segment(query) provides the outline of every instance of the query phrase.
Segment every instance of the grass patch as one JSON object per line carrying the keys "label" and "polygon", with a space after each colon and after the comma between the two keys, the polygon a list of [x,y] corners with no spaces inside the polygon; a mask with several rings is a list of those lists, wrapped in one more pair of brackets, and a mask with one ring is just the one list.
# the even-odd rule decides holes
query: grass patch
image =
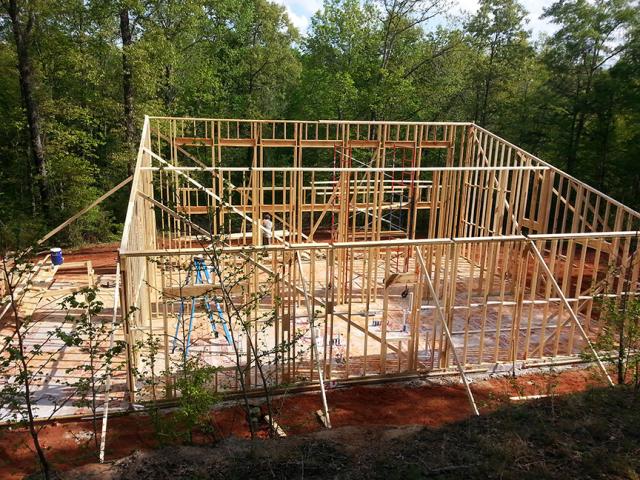
{"label": "grass patch", "polygon": [[[640,416],[638,397],[630,388],[618,387],[614,389],[594,389],[583,393],[544,399],[521,405],[506,406],[490,414],[435,430],[423,430],[409,442],[392,447],[390,454],[404,459],[389,469],[387,459],[376,463],[377,478],[404,479],[431,477],[446,478],[495,478],[524,480],[531,478],[637,478],[640,467]],[[387,468],[387,474],[381,474]]]}

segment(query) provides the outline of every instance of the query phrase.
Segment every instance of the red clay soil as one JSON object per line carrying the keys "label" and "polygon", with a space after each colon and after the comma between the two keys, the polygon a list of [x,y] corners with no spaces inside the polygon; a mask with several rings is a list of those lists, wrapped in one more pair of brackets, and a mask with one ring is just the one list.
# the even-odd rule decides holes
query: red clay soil
{"label": "red clay soil", "polygon": [[[93,268],[96,273],[101,274],[115,273],[116,269],[117,256],[119,245],[117,242],[110,244],[103,244],[85,247],[77,250],[65,251],[63,253],[65,263],[78,262],[90,260]],[[69,269],[64,272],[73,273]]]}
{"label": "red clay soil", "polygon": [[[417,383],[395,383],[373,386],[359,386],[329,390],[327,393],[332,425],[336,427],[372,425],[423,425],[435,427],[465,419],[472,414],[465,391],[461,385],[432,385]],[[537,374],[522,376],[515,379],[497,378],[473,383],[473,391],[480,411],[486,413],[508,403],[510,396],[549,394],[563,394],[582,391],[592,386],[600,386],[604,383],[591,370],[571,369],[558,374]],[[54,422],[43,429],[40,440],[56,470],[61,471],[95,462],[93,444],[90,438],[91,422],[87,421]],[[108,461],[127,456],[137,450],[151,449],[158,446],[149,417],[141,414],[126,415],[109,419],[106,454]],[[276,398],[273,402],[277,421],[289,435],[305,433],[323,428],[315,413],[322,406],[318,392]],[[19,478],[37,471],[38,467],[28,432],[24,429],[2,429],[0,433],[0,479]],[[249,437],[247,422],[241,406],[231,406],[215,410],[212,415],[220,437]]]}

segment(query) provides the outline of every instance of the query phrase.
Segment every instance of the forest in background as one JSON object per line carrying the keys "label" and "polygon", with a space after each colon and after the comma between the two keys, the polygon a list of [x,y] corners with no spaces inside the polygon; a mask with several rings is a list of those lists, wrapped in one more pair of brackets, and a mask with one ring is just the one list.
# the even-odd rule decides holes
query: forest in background
{"label": "forest in background", "polygon": [[[556,28],[555,34],[534,38],[527,26],[525,6],[516,0],[481,0],[478,12],[442,26],[433,21],[452,8],[446,0],[326,0],[304,36],[292,26],[283,7],[265,0],[0,0],[0,239],[4,248],[29,244],[128,176],[134,162],[144,114],[230,118],[403,120],[475,122],[636,209],[640,207],[640,9],[636,0],[560,0],[546,9],[544,15]],[[66,230],[59,243],[75,244],[116,239],[123,220],[127,194],[122,191]]]}

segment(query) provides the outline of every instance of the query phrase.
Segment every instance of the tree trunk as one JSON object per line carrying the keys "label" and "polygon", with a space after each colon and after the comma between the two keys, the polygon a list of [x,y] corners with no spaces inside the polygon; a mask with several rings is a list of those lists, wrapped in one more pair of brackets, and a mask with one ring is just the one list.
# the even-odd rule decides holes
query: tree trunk
{"label": "tree trunk", "polygon": [[605,128],[602,141],[598,169],[598,188],[601,192],[606,193],[606,175],[608,158],[609,140],[611,129],[612,118],[611,109],[608,109],[605,115]]}
{"label": "tree trunk", "polygon": [[119,13],[120,21],[120,31],[122,43],[122,62],[123,84],[123,99],[125,132],[125,140],[130,152],[128,164],[128,171],[131,176],[135,167],[135,133],[133,103],[133,84],[131,62],[129,56],[129,50],[132,43],[132,35],[130,23],[129,12],[127,8],[122,8]]}
{"label": "tree trunk", "polygon": [[33,75],[33,67],[30,52],[31,37],[34,19],[33,11],[26,12],[27,18],[25,25],[23,17],[25,13],[19,7],[16,0],[10,0],[6,6],[11,23],[15,41],[18,60],[19,80],[23,105],[26,111],[30,140],[31,155],[37,176],[36,181],[39,192],[42,212],[47,218],[49,211],[49,192],[46,165],[41,130],[41,121],[38,103],[35,97],[35,83]]}
{"label": "tree trunk", "polygon": [[573,147],[570,158],[570,163],[568,166],[568,173],[571,175],[575,175],[577,172],[577,166],[578,154],[581,144],[582,137],[584,129],[585,121],[585,113],[579,113],[578,118],[577,125],[575,131],[575,138],[573,143]]}
{"label": "tree trunk", "polygon": [[577,139],[578,135],[576,134],[579,114],[577,111],[577,107],[574,104],[574,110],[572,116],[568,142],[567,149],[566,170],[569,175],[574,175],[577,161]]}
{"label": "tree trunk", "polygon": [[496,55],[496,51],[499,47],[495,39],[492,42],[490,49],[489,62],[483,77],[483,81],[482,104],[479,122],[481,127],[487,128],[487,114],[491,84],[493,68],[493,63]]}
{"label": "tree trunk", "polygon": [[484,84],[483,101],[481,113],[480,126],[487,128],[487,115],[488,103],[490,88],[490,80],[488,75],[485,79]]}
{"label": "tree trunk", "polygon": [[162,96],[164,101],[165,113],[167,115],[173,115],[171,110],[174,97],[171,84],[172,78],[172,65],[166,64],[164,67],[164,79],[163,77],[164,84],[162,88]]}

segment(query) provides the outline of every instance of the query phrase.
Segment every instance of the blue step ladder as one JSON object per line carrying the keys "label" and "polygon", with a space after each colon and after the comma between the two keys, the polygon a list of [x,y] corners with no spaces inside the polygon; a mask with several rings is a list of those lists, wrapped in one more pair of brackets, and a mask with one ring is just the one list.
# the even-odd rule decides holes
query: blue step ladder
{"label": "blue step ladder", "polygon": [[[192,264],[187,273],[185,285],[190,283],[192,275],[195,273],[194,285],[212,284],[210,272],[203,257],[194,257]],[[202,298],[214,338],[218,338],[218,333],[216,327],[216,322],[209,297],[206,293]],[[191,336],[192,333],[197,301],[197,297],[191,297],[191,306],[189,323],[185,349],[185,356],[188,356]],[[227,342],[231,345],[233,341],[219,301],[214,297],[213,302],[215,306],[218,318],[223,328]],[[185,298],[181,297],[181,303],[172,344],[172,353],[175,352],[180,326],[184,323]]]}

